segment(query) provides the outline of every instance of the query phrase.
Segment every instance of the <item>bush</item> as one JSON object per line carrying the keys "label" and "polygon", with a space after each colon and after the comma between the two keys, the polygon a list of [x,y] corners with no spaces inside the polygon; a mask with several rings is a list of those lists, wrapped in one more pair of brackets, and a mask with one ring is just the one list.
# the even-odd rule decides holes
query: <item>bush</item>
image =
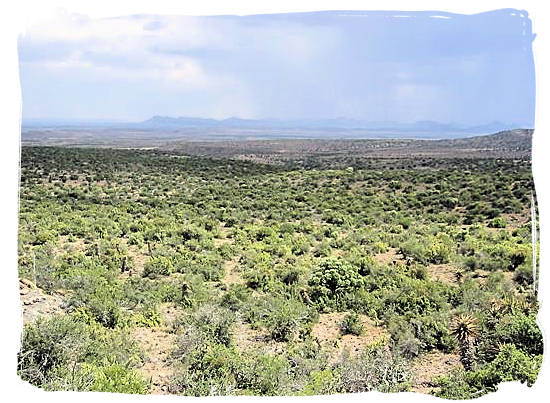
{"label": "bush", "polygon": [[313,271],[309,284],[312,290],[311,295],[313,300],[323,307],[335,304],[337,306],[342,303],[345,296],[349,293],[361,288],[364,284],[363,278],[359,273],[357,268],[348,263],[332,258],[328,258],[323,260]]}
{"label": "bush", "polygon": [[47,382],[49,373],[54,368],[67,365],[74,360],[78,362],[84,358],[80,356],[89,344],[85,330],[85,325],[72,319],[68,316],[62,316],[47,320],[39,320],[34,324],[26,326],[23,332],[21,350],[18,356],[18,372],[23,379],[37,386],[41,386]]}
{"label": "bush", "polygon": [[235,316],[230,310],[213,305],[207,304],[197,309],[197,311],[192,315],[191,324],[197,327],[209,338],[215,342],[225,346],[229,346],[231,342],[234,323],[235,323]]}
{"label": "bush", "polygon": [[332,369],[328,368],[323,370],[316,370],[311,372],[308,380],[302,391],[298,394],[308,396],[326,394],[332,394],[337,392],[335,388],[336,384],[336,377]]}
{"label": "bush", "polygon": [[489,222],[488,226],[492,228],[505,228],[507,223],[505,219],[502,217],[495,217]]}
{"label": "bush", "polygon": [[440,314],[433,314],[435,315],[424,316],[411,319],[410,322],[414,330],[414,334],[422,344],[422,349],[426,351],[434,350],[434,349],[446,352],[451,352],[456,346],[456,341],[449,330],[446,324],[445,316]]}
{"label": "bush", "polygon": [[33,243],[35,245],[42,245],[46,243],[54,240],[56,236],[56,232],[46,229],[40,229],[36,234]]}
{"label": "bush", "polygon": [[363,333],[363,325],[359,317],[356,313],[352,313],[345,316],[341,324],[340,325],[340,329],[343,335],[350,334],[354,335],[359,336]]}
{"label": "bush", "polygon": [[393,392],[406,391],[409,386],[410,375],[408,371],[405,361],[394,355],[381,344],[377,344],[370,347],[360,356],[356,358],[345,358],[337,364],[335,368],[338,378],[336,382],[335,389],[340,393],[351,393],[366,392],[374,390],[382,392]]}
{"label": "bush", "polygon": [[285,389],[289,382],[289,366],[284,357],[277,355],[272,355],[253,353],[244,360],[240,362],[236,376],[238,386],[243,389],[247,393],[258,395],[276,395],[287,394],[291,391]]}
{"label": "bush", "polygon": [[241,284],[234,284],[229,287],[226,293],[224,293],[221,299],[220,306],[227,308],[234,312],[240,309],[248,299],[250,294],[250,290],[245,286]]}
{"label": "bush", "polygon": [[533,268],[529,266],[525,265],[521,266],[515,271],[513,279],[520,285],[525,286],[532,286],[534,278],[533,277]]}
{"label": "bush", "polygon": [[143,277],[147,277],[152,279],[156,278],[161,275],[165,276],[170,275],[173,271],[174,267],[173,263],[171,259],[165,256],[152,256],[149,260],[144,266],[143,273],[142,272]]}
{"label": "bush", "polygon": [[537,324],[535,315],[527,315],[520,313],[515,314],[510,314],[505,316],[500,320],[495,329],[495,339],[502,343],[511,343],[528,354],[535,355],[539,355],[543,353],[543,341],[541,332]]}
{"label": "bush", "polygon": [[317,314],[315,310],[305,305],[299,300],[280,297],[272,297],[274,298],[264,299],[260,305],[253,305],[249,311],[247,319],[253,326],[262,325],[266,327],[272,339],[278,341],[290,341],[303,338],[310,333],[313,322],[317,319]]}
{"label": "bush", "polygon": [[234,348],[215,343],[207,339],[195,329],[188,328],[179,340],[174,356],[181,364],[178,371],[173,378],[170,387],[171,392],[194,396],[221,395],[233,394],[236,387],[236,381],[233,372],[240,359],[238,353]]}
{"label": "bush", "polygon": [[450,242],[450,238],[445,234],[439,234],[432,242],[429,251],[429,262],[436,264],[448,263],[453,250]]}
{"label": "bush", "polygon": [[496,391],[497,387],[500,382],[511,381],[519,381],[530,386],[535,382],[541,365],[542,356],[530,356],[526,354],[512,345],[504,345],[494,360],[478,370],[469,372],[458,371],[448,376],[439,378],[435,381],[440,390],[436,393],[437,396],[450,399],[470,399],[474,397],[478,397],[483,394]]}
{"label": "bush", "polygon": [[139,394],[144,394],[148,392],[149,386],[148,382],[134,371],[118,364],[115,364],[104,367],[100,367],[88,365],[83,367],[82,371],[93,379],[93,383],[89,389],[90,391],[111,392],[116,393]]}
{"label": "bush", "polygon": [[82,308],[92,316],[96,322],[108,328],[115,328],[121,321],[123,315],[120,306],[120,301],[122,294],[116,283],[111,283],[102,278],[89,277],[82,283],[86,284],[81,288],[77,288],[69,300],[70,306],[74,309]]}
{"label": "bush", "polygon": [[21,349],[18,355],[18,373],[22,379],[36,386],[51,390],[82,390],[111,391],[125,393],[147,393],[148,385],[132,369],[141,363],[140,353],[135,344],[122,330],[109,330],[96,323],[92,316],[88,316],[82,309],[72,315],[54,316],[47,319],[40,319],[32,324],[26,325],[23,332]]}

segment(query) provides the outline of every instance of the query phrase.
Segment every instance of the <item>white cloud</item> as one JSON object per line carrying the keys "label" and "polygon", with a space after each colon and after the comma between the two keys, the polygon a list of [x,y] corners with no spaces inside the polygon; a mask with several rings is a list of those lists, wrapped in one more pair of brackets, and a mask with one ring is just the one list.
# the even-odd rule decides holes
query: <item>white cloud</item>
{"label": "white cloud", "polygon": [[[40,53],[23,57],[21,63],[42,67],[52,72],[57,71],[61,73],[68,70],[82,71],[88,73],[92,78],[125,79],[129,80],[150,79],[172,82],[176,85],[185,85],[193,87],[202,87],[222,84],[228,81],[208,74],[201,65],[200,61],[183,54],[155,52],[151,50],[166,43],[176,43],[180,51],[201,46],[211,36],[205,34],[194,17],[184,17],[180,18],[145,16],[92,20],[86,17],[70,15],[61,15],[56,19],[43,22],[30,28],[21,39],[21,48],[40,49]],[[66,51],[60,54],[48,54],[48,48],[63,47]]]}
{"label": "white cloud", "polygon": [[[367,18],[340,18],[337,13],[236,17],[232,16],[204,17],[158,16],[146,15],[98,19],[64,14],[30,27],[20,41],[21,80],[26,110],[38,110],[31,104],[39,102],[42,115],[64,115],[78,104],[81,115],[132,114],[146,117],[155,113],[225,117],[233,115],[248,117],[330,117],[343,116],[376,120],[445,120],[451,117],[450,110],[460,111],[457,117],[477,122],[501,112],[504,116],[527,115],[533,109],[526,100],[532,99],[530,57],[524,50],[525,40],[510,40],[497,48],[498,38],[516,38],[521,34],[514,25],[486,20],[454,20],[452,29],[444,29],[450,22],[406,13],[412,18],[387,18],[394,14],[369,14]],[[492,98],[479,108],[471,101]],[[355,17],[366,17],[368,13],[346,13]],[[508,91],[520,95],[507,98]],[[500,100],[509,100],[506,109]]]}

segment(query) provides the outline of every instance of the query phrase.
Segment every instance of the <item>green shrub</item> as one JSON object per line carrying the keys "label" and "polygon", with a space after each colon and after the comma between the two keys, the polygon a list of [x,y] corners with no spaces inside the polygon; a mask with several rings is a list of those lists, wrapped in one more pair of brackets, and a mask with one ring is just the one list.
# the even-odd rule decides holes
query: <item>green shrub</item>
{"label": "green shrub", "polygon": [[306,384],[301,392],[299,392],[299,395],[308,396],[326,394],[333,394],[337,392],[335,387],[336,379],[337,379],[332,369],[328,368],[323,370],[317,370],[313,371],[309,374],[309,378]]}
{"label": "green shrub", "polygon": [[318,303],[322,307],[341,303],[347,294],[362,287],[364,283],[362,276],[358,273],[358,268],[344,261],[332,258],[328,258],[323,260],[313,271],[309,283],[312,299]]}
{"label": "green shrub", "polygon": [[502,343],[511,343],[528,354],[535,355],[539,355],[543,353],[543,343],[542,334],[537,324],[535,315],[527,315],[520,313],[505,315],[498,323],[495,329],[495,339]]}
{"label": "green shrub", "polygon": [[256,305],[249,311],[247,319],[254,326],[262,325],[266,327],[272,339],[278,341],[288,341],[303,338],[310,333],[313,322],[317,319],[317,312],[296,299],[279,297],[274,297],[263,300],[261,305]]}
{"label": "green shrub", "polygon": [[285,387],[289,384],[289,366],[284,357],[277,355],[272,355],[252,353],[246,359],[241,361],[236,376],[238,386],[245,391],[245,394],[264,395],[275,395],[288,394],[289,390]]}
{"label": "green shrub", "polygon": [[495,217],[489,222],[488,226],[492,228],[505,228],[507,224],[506,220],[502,217]]}
{"label": "green shrub", "polygon": [[21,349],[18,355],[18,373],[22,379],[47,390],[81,390],[114,391],[126,393],[146,393],[147,389],[146,383],[132,369],[141,363],[140,353],[135,344],[124,331],[106,329],[95,322],[93,317],[86,314],[84,310],[79,310],[73,315],[54,316],[47,319],[40,319],[34,323],[25,326],[22,338]]}
{"label": "green shrub", "polygon": [[165,276],[169,275],[173,272],[174,268],[173,263],[171,259],[165,256],[153,256],[148,260],[144,266],[143,273],[142,272],[143,277],[147,277],[153,279],[159,276]]}
{"label": "green shrub", "polygon": [[115,364],[102,367],[88,365],[84,366],[81,371],[82,371],[93,379],[93,383],[89,389],[91,391],[136,394],[144,394],[148,392],[149,388],[149,383],[134,371],[118,364]]}
{"label": "green shrub", "polygon": [[229,346],[231,342],[232,338],[233,327],[235,322],[235,316],[233,312],[228,309],[211,304],[204,304],[191,314],[186,315],[178,320],[177,326],[183,326],[186,332],[191,332],[195,329],[206,339],[225,346]]}
{"label": "green shrub", "polygon": [[340,330],[343,335],[350,334],[354,335],[359,336],[363,333],[364,328],[359,316],[355,313],[351,313],[346,315],[340,325]]}
{"label": "green shrub", "polygon": [[519,381],[530,386],[535,382],[541,365],[542,356],[531,356],[519,350],[513,345],[504,345],[494,360],[481,368],[475,371],[468,372],[458,371],[448,376],[439,378],[435,381],[439,389],[436,393],[437,396],[452,399],[470,399],[474,397],[478,397],[483,394],[496,391],[497,387],[500,382],[511,381]]}
{"label": "green shrub", "polygon": [[361,356],[354,358],[345,358],[336,364],[335,371],[338,375],[335,388],[340,393],[352,393],[365,392],[375,390],[382,392],[394,392],[405,391],[408,389],[410,381],[410,375],[408,371],[406,362],[391,353],[380,344],[369,347]]}

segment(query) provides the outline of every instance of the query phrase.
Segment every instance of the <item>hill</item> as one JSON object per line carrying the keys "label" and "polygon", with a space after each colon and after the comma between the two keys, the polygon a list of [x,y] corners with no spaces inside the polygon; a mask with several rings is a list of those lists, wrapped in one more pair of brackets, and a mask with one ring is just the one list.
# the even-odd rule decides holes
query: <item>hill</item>
{"label": "hill", "polygon": [[451,159],[485,159],[490,158],[531,159],[532,130],[524,129],[517,129],[489,135],[456,139],[434,140],[400,139],[325,140],[293,139],[271,140],[227,141],[176,141],[168,143],[162,148],[188,155],[243,159],[271,163],[312,161],[337,162],[336,166],[357,164],[360,160],[385,158],[390,159],[420,159],[424,158]]}

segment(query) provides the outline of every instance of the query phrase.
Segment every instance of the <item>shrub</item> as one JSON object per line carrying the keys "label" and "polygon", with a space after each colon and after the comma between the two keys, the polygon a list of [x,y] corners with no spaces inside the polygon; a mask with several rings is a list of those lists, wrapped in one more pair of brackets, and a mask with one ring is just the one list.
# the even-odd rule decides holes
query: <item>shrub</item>
{"label": "shrub", "polygon": [[40,229],[36,234],[33,243],[35,245],[42,245],[46,243],[54,240],[56,236],[56,234],[54,231],[46,229]]}
{"label": "shrub", "polygon": [[528,354],[535,355],[539,355],[543,353],[543,341],[541,332],[537,324],[535,315],[526,315],[522,313],[517,313],[504,316],[495,327],[495,338],[502,343],[511,343]]}
{"label": "shrub", "polygon": [[280,395],[290,392],[286,388],[289,382],[289,366],[285,358],[279,355],[270,355],[254,352],[248,356],[246,360],[241,361],[236,374],[237,385],[248,393],[259,395]]}
{"label": "shrub", "polygon": [[335,370],[338,375],[335,388],[339,393],[352,393],[365,392],[375,390],[382,392],[393,392],[406,391],[409,386],[410,375],[407,369],[406,362],[394,355],[381,344],[377,344],[370,347],[360,356],[356,358],[345,358],[336,364]]}
{"label": "shrub", "polygon": [[430,262],[436,264],[448,263],[450,261],[450,257],[452,252],[452,248],[449,244],[448,237],[443,237],[443,239],[447,238],[446,242],[442,240],[438,238],[433,240],[428,253]]}
{"label": "shrub", "polygon": [[359,317],[356,313],[352,313],[345,316],[341,324],[340,325],[340,329],[343,335],[350,334],[358,336],[362,334],[364,329],[363,330],[363,325]]}
{"label": "shrub", "polygon": [[80,361],[83,357],[78,356],[84,351],[89,342],[86,336],[84,324],[76,321],[68,316],[62,316],[46,320],[39,320],[34,324],[26,326],[23,332],[21,350],[18,356],[18,372],[23,379],[35,385],[40,386],[47,382],[49,373],[54,368],[67,365],[73,360]]}
{"label": "shrub", "polygon": [[505,228],[507,223],[506,224],[506,220],[502,217],[495,217],[489,222],[488,226],[492,228]]}
{"label": "shrub", "polygon": [[149,260],[144,266],[143,273],[142,272],[143,277],[147,277],[152,279],[156,278],[161,275],[167,276],[171,274],[174,268],[173,263],[171,259],[165,256],[152,256]]}
{"label": "shrub", "polygon": [[148,392],[149,386],[148,382],[134,371],[119,364],[114,364],[103,367],[88,365],[84,366],[82,371],[93,379],[93,383],[89,389],[91,391],[136,394],[144,394]]}
{"label": "shrub", "polygon": [[83,282],[83,286],[75,290],[74,294],[70,297],[69,302],[70,306],[74,309],[82,308],[92,315],[96,322],[108,328],[115,328],[119,323],[122,318],[122,313],[119,302],[122,297],[121,291],[116,283],[111,283],[103,278],[96,278],[91,276]]}
{"label": "shrub", "polygon": [[191,324],[201,330],[204,335],[215,342],[226,346],[230,345],[232,337],[233,327],[235,320],[234,314],[230,310],[213,305],[207,304],[197,309],[192,316],[191,320]]}
{"label": "shrub", "polygon": [[452,351],[456,346],[456,340],[452,335],[446,324],[445,316],[441,314],[435,314],[431,315],[413,318],[410,322],[414,330],[415,335],[421,343],[422,349],[428,351],[436,349],[446,352]]}
{"label": "shrub", "polygon": [[313,321],[316,319],[316,312],[299,301],[294,299],[279,298],[275,298],[268,301],[269,305],[264,307],[263,317],[261,321],[267,328],[272,339],[278,341],[290,341],[299,338],[303,338],[310,332]]}
{"label": "shrub", "polygon": [[51,390],[80,390],[113,391],[125,393],[147,393],[147,385],[132,369],[141,362],[140,354],[134,342],[128,338],[124,331],[107,329],[97,324],[92,317],[87,315],[82,309],[72,315],[54,316],[47,319],[40,319],[34,323],[26,325],[23,332],[21,349],[18,355],[18,373],[22,379],[36,386]]}
{"label": "shrub", "polygon": [[346,262],[332,258],[328,258],[323,260],[313,271],[309,284],[312,290],[311,294],[313,299],[321,306],[327,306],[331,304],[338,304],[344,298],[346,294],[358,289],[364,285],[363,278],[359,273],[357,268]]}
{"label": "shrub", "polygon": [[335,388],[336,379],[337,379],[332,369],[328,368],[322,370],[314,370],[309,374],[309,378],[306,384],[303,389],[299,394],[301,395],[308,396],[324,394],[332,394],[337,392]]}
{"label": "shrub", "polygon": [[457,371],[448,376],[439,378],[435,381],[440,390],[436,394],[437,396],[450,399],[470,399],[486,393],[496,391],[498,384],[505,381],[519,381],[530,386],[535,382],[541,365],[542,356],[530,356],[526,354],[512,345],[504,345],[493,361],[480,369],[471,372]]}
{"label": "shrub", "polygon": [[515,272],[513,277],[514,281],[523,286],[532,286],[534,280],[533,275],[533,268],[529,266],[525,265],[518,267]]}

